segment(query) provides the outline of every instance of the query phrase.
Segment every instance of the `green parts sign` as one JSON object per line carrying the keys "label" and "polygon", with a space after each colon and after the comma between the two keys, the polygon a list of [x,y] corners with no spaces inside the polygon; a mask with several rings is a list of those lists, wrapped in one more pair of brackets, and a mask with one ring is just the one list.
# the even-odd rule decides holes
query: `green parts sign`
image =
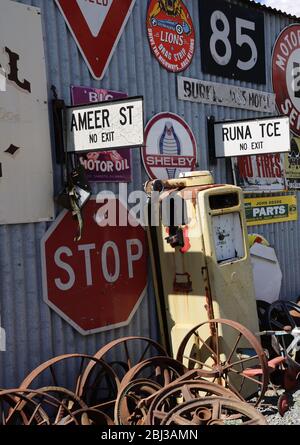
{"label": "green parts sign", "polygon": [[245,198],[245,209],[247,224],[248,226],[289,221],[294,221],[298,219],[297,208],[297,199],[296,195],[289,195],[287,196],[277,196],[262,198],[263,197],[253,198]]}

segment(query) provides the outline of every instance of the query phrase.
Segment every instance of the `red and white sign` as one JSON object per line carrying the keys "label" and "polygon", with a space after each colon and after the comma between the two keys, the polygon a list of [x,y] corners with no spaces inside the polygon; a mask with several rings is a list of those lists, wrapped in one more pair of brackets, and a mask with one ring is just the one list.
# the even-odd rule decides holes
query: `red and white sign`
{"label": "red and white sign", "polygon": [[133,8],[136,0],[55,0],[64,17],[67,24],[92,74],[95,79],[102,79],[121,35]]}
{"label": "red and white sign", "polygon": [[195,45],[195,33],[192,19],[187,8],[181,0],[173,0],[172,2],[165,0],[151,0],[149,4],[147,15],[147,28],[149,43],[153,53],[161,65],[169,71],[174,72],[180,72],[186,69],[190,64],[194,55]]}
{"label": "red and white sign", "polygon": [[166,112],[155,115],[148,123],[145,130],[145,147],[141,150],[143,162],[147,173],[151,179],[172,179],[178,177],[181,172],[188,172],[194,170],[196,165],[196,142],[192,131],[186,122],[179,116],[173,113]]}
{"label": "red and white sign", "polygon": [[278,37],[273,48],[272,65],[272,76],[273,88],[276,95],[276,105],[280,114],[288,116],[290,121],[290,129],[295,135],[300,136],[300,25],[296,24],[284,28]]}
{"label": "red and white sign", "polygon": [[82,334],[90,334],[123,326],[129,323],[138,307],[146,291],[147,279],[147,258],[145,230],[141,226],[125,225],[128,216],[128,212],[118,199],[110,200],[110,206],[115,209],[116,221],[123,221],[123,225],[100,227],[96,221],[101,211],[101,204],[97,204],[95,199],[91,199],[84,208],[84,230],[82,239],[78,243],[73,240],[77,230],[77,221],[72,218],[71,212],[63,211],[44,236],[41,242],[42,256],[43,286],[43,297],[45,302],[64,319]]}

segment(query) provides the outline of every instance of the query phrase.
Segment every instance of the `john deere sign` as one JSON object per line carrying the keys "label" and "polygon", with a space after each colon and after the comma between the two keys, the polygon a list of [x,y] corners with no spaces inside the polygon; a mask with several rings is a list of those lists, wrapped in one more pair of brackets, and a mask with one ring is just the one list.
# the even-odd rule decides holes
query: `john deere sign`
{"label": "john deere sign", "polygon": [[249,226],[272,223],[288,221],[297,220],[297,200],[296,195],[290,195],[286,196],[276,196],[264,198],[260,197],[256,198],[245,198],[245,208],[247,224]]}

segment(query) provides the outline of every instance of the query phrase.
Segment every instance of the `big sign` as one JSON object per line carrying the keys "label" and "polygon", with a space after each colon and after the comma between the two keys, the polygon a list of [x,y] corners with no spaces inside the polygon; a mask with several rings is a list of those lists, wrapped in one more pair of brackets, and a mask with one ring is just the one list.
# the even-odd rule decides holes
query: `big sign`
{"label": "big sign", "polygon": [[262,12],[248,8],[238,6],[223,0],[199,0],[200,12],[200,43],[202,68],[203,72],[216,75],[222,77],[226,77],[253,83],[266,84],[265,63],[264,19]]}
{"label": "big sign", "polygon": [[[46,303],[77,330],[82,334],[89,334],[127,325],[137,309],[145,293],[147,281],[147,259],[145,230],[139,225],[120,225],[100,227],[99,220],[102,206],[92,199],[87,204],[84,210],[85,228],[81,242],[75,242],[74,238],[77,228],[77,222],[72,217],[70,212],[64,210],[42,239],[43,295]],[[115,211],[116,221],[127,220],[128,210],[117,200],[111,200],[110,204]]]}
{"label": "big sign", "polygon": [[276,41],[273,49],[272,68],[272,72],[273,88],[276,95],[276,103],[279,113],[288,116],[290,120],[290,129],[296,136],[300,136],[300,25],[297,24],[289,26],[282,30]]}
{"label": "big sign", "polygon": [[92,74],[95,79],[102,79],[109,64],[111,58],[136,1],[134,0],[55,0],[57,5],[62,13],[69,28]]}

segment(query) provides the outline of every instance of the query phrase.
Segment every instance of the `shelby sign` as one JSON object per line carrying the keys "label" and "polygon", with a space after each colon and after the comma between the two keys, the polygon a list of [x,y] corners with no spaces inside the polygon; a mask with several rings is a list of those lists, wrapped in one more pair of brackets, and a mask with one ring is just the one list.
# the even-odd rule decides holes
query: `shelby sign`
{"label": "shelby sign", "polygon": [[218,122],[214,124],[214,130],[216,157],[224,157],[250,155],[257,155],[278,152],[288,152],[290,149],[290,140],[289,121],[288,117],[278,117],[274,118],[262,119],[243,121]]}
{"label": "shelby sign", "polygon": [[143,112],[143,99],[140,97],[101,103],[90,105],[66,108],[66,121],[67,129],[66,136],[67,152],[80,152],[102,150],[114,149],[122,147],[134,147],[143,145],[144,137]]}

